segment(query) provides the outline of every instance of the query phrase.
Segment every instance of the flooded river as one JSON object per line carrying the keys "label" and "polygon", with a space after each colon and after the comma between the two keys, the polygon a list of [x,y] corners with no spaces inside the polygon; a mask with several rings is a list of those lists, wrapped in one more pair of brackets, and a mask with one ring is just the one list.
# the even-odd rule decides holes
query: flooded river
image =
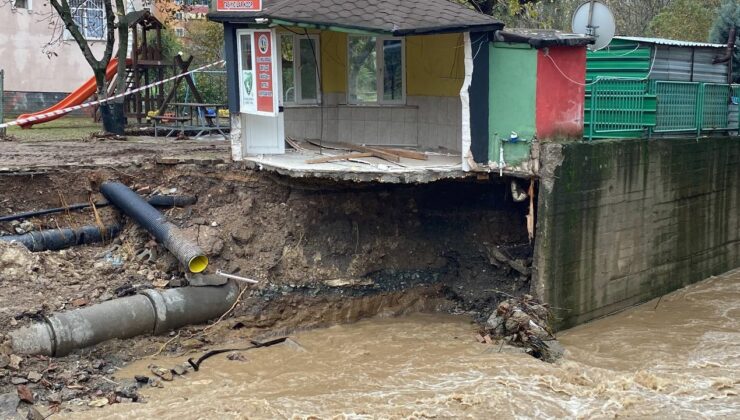
{"label": "flooded river", "polygon": [[[164,389],[146,388],[143,392],[147,404],[119,404],[81,413],[66,413],[55,418],[119,418],[235,419],[250,418],[494,418],[500,416],[524,418],[563,417],[602,418],[740,418],[740,270],[693,285],[623,313],[561,333],[559,337],[569,353],[558,364],[546,364],[523,354],[501,351],[498,345],[479,344],[473,339],[475,327],[465,316],[419,315],[393,319],[379,319],[296,334],[295,339],[302,347],[283,345],[244,352],[245,361],[230,360],[223,354],[204,361],[201,370],[166,383]],[[127,367],[116,376],[129,379],[135,374],[148,374],[148,359]],[[184,359],[161,358],[153,362],[161,366],[173,366]]]}

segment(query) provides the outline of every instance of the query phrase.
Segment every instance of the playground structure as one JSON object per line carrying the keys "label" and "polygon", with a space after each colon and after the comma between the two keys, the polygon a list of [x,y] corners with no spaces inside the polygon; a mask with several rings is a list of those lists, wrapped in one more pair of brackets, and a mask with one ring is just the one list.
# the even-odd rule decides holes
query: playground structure
{"label": "playground structure", "polygon": [[[178,54],[172,58],[167,57],[163,45],[163,24],[147,10],[130,13],[127,17],[131,31],[133,50],[127,60],[125,79],[126,91],[135,91],[124,98],[124,112],[128,125],[147,126],[153,124],[163,129],[172,128],[169,133],[191,131],[199,135],[205,132],[217,132],[225,136],[224,130],[228,130],[228,124],[220,124],[219,111],[223,112],[226,104],[206,102],[198,89],[195,79],[189,70],[193,60],[192,56],[186,59]],[[67,114],[61,110],[80,105],[91,99],[96,99],[96,77],[92,77],[56,104],[42,111],[20,115],[19,119],[34,118],[19,125],[24,128],[58,119]],[[116,85],[118,60],[114,57],[107,66],[105,76],[108,83],[108,96],[113,96]],[[92,107],[94,120],[99,122],[100,112],[100,104]],[[171,76],[180,76],[174,82],[161,83]],[[182,96],[186,97],[184,102],[178,102]],[[187,102],[190,97],[196,102]],[[177,94],[184,90],[185,95]]]}

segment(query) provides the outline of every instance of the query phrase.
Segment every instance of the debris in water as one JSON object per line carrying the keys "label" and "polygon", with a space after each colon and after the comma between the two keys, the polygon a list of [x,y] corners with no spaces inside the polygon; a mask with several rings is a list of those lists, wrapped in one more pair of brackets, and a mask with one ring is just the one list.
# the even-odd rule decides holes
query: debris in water
{"label": "debris in water", "polygon": [[562,356],[563,350],[556,340],[549,326],[551,315],[548,305],[537,300],[530,295],[524,295],[520,297],[512,297],[500,303],[495,312],[488,318],[485,327],[488,334],[486,342],[494,338],[504,340],[511,344],[527,348],[529,354],[544,361],[553,362]]}

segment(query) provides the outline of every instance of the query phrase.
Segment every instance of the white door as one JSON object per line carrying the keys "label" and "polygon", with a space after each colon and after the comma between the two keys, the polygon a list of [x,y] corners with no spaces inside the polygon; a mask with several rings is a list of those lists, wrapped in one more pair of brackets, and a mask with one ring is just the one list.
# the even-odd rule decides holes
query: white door
{"label": "white door", "polygon": [[240,107],[243,118],[243,149],[248,155],[261,154],[285,154],[285,142],[283,113],[279,112],[279,101],[280,93],[276,53],[276,38],[274,30],[259,30],[245,29],[237,31],[238,62],[240,83]]}

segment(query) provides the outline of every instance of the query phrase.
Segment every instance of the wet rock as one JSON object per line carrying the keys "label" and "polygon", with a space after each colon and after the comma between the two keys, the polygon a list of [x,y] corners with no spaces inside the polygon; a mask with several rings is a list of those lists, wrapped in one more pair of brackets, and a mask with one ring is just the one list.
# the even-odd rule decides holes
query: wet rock
{"label": "wet rock", "polygon": [[31,371],[27,374],[27,378],[30,382],[35,383],[39,382],[43,377],[44,376],[40,373],[35,371]]}
{"label": "wet rock", "polygon": [[165,381],[172,381],[173,379],[173,374],[171,370],[155,366],[151,366],[150,371],[155,375]]}
{"label": "wet rock", "polygon": [[116,387],[115,392],[116,395],[122,398],[127,398],[136,401],[139,395],[138,392],[138,382],[134,381],[130,381],[120,385]]}
{"label": "wet rock", "polygon": [[188,350],[201,348],[204,344],[204,343],[197,339],[193,338],[193,339],[184,340],[181,344],[181,345],[184,349],[188,349]]}
{"label": "wet rock", "polygon": [[543,342],[548,350],[543,352],[542,360],[550,363],[554,362],[563,357],[565,352],[565,348],[556,340],[548,340]]}
{"label": "wet rock", "polygon": [[19,370],[20,368],[20,364],[21,364],[23,360],[21,357],[14,354],[11,354],[9,358],[9,362],[8,366],[10,369]]}
{"label": "wet rock", "polygon": [[12,419],[16,418],[17,414],[17,409],[20,402],[20,398],[18,397],[17,393],[8,393],[0,395],[0,418],[5,419]]}
{"label": "wet rock", "polygon": [[298,342],[291,338],[287,338],[284,342],[284,345],[294,351],[299,352],[307,352],[308,350]]}
{"label": "wet rock", "polygon": [[17,389],[17,393],[20,400],[28,403],[32,405],[35,401],[32,391],[26,386],[24,385],[20,385],[15,389]]}
{"label": "wet rock", "polygon": [[527,328],[527,327],[532,319],[530,316],[521,310],[516,309],[512,313],[505,321],[505,328],[507,332],[515,332],[523,328]]}
{"label": "wet rock", "polygon": [[227,359],[233,361],[235,361],[246,362],[247,360],[243,353],[239,352],[232,352],[227,355]]}
{"label": "wet rock", "polygon": [[134,378],[137,383],[142,384],[148,384],[150,380],[151,379],[147,376],[143,375],[136,375]]}
{"label": "wet rock", "polygon": [[29,407],[28,414],[27,412],[26,420],[45,420],[50,414],[49,415],[45,415],[40,412],[36,407]]}

